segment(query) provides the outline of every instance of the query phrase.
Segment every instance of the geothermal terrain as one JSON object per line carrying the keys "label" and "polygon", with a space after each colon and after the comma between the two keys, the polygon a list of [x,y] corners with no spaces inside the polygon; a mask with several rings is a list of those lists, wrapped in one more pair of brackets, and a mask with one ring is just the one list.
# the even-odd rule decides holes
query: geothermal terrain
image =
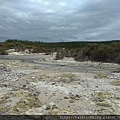
{"label": "geothermal terrain", "polygon": [[14,55],[0,56],[0,113],[3,115],[105,115],[103,114],[110,115],[120,115],[120,65],[111,63],[99,63],[87,61],[85,62],[77,62],[70,58],[65,58],[62,60],[54,60],[55,54],[51,55],[37,54],[33,54],[29,55]]}

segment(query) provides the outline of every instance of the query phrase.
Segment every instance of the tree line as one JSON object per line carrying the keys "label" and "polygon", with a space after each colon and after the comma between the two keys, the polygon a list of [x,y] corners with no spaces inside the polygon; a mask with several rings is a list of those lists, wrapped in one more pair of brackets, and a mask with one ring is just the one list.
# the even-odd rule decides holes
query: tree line
{"label": "tree line", "polygon": [[5,55],[9,54],[6,51],[6,50],[11,49],[15,49],[15,51],[20,52],[18,51],[23,51],[26,49],[27,49],[32,53],[39,53],[43,52],[46,54],[50,54],[54,52],[57,52],[56,57],[57,61],[58,59],[62,59],[65,57],[72,57],[77,61],[88,61],[88,60],[92,61],[105,62],[109,62],[120,63],[120,40],[107,41],[91,42],[87,41],[77,42],[79,41],[73,42],[47,42],[33,41],[13,40],[9,39],[4,42],[1,42],[0,45],[0,54]]}

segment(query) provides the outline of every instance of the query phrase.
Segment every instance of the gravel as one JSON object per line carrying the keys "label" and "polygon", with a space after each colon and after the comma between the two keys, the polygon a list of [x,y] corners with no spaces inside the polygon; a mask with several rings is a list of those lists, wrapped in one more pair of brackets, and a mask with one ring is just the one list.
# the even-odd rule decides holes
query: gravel
{"label": "gravel", "polygon": [[[119,105],[120,97],[120,90],[119,86],[112,85],[109,83],[115,80],[120,80],[120,73],[118,72],[112,72],[113,69],[118,69],[118,66],[111,64],[107,64],[106,67],[104,63],[102,66],[102,71],[98,66],[98,70],[97,67],[97,63],[75,63],[71,64],[75,67],[70,66],[71,63],[67,63],[66,66],[53,66],[44,68],[39,65],[38,65],[37,69],[34,69],[36,65],[37,64],[28,63],[30,64],[23,62],[19,61],[7,60],[9,61],[4,60],[0,60],[0,111],[5,114],[6,113],[10,114],[11,112],[10,110],[13,109],[10,103],[14,103],[12,102],[17,99],[17,100],[21,99],[27,95],[28,98],[28,96],[32,99],[33,96],[38,97],[42,104],[45,105],[50,105],[50,103],[54,103],[55,108],[60,113],[61,108],[62,109],[64,110],[68,109],[67,113],[70,114],[96,114],[104,114],[104,111],[101,110],[101,106],[98,105],[103,105],[108,104],[108,106],[112,106],[110,109],[110,107],[106,107],[106,113],[112,114],[111,113],[110,111],[115,114],[119,114],[120,113],[119,108],[113,106],[120,106]],[[99,92],[108,94],[112,94],[110,99],[98,104],[95,99],[97,99],[94,95]],[[54,110],[49,109],[48,107],[34,108],[34,105],[31,109],[33,114],[41,114],[46,113],[47,115],[48,110],[52,114],[54,114]],[[30,113],[30,111],[25,111],[25,113]],[[36,108],[39,112],[40,113],[36,113]],[[84,70],[81,70],[81,67],[84,68]],[[71,81],[67,82],[66,81],[66,80],[70,80]],[[116,100],[117,98],[117,102],[113,102]],[[6,100],[3,103],[2,100]],[[9,109],[8,109],[7,105],[8,106],[9,104]],[[108,68],[109,66],[110,70],[106,68]],[[109,103],[104,103],[107,101]],[[21,108],[17,108],[18,110]],[[47,111],[43,110],[47,109]],[[90,71],[93,70],[94,68],[94,71]],[[92,67],[93,69],[90,68]],[[70,111],[75,111],[73,112]],[[95,113],[93,112],[96,111]]]}

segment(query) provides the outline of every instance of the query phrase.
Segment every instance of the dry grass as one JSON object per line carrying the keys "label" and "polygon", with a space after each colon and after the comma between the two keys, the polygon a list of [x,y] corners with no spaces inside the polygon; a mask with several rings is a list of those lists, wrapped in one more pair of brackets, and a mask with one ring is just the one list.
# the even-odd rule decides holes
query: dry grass
{"label": "dry grass", "polygon": [[112,80],[114,81],[110,82],[110,84],[116,86],[120,86],[120,80]]}
{"label": "dry grass", "polygon": [[70,82],[74,81],[76,76],[74,75],[76,74],[68,73],[70,74],[65,73],[67,74],[62,74],[59,79],[61,82],[69,83]]}
{"label": "dry grass", "polygon": [[102,72],[100,72],[96,74],[95,77],[96,78],[107,78],[107,74]]}
{"label": "dry grass", "polygon": [[107,98],[108,100],[112,95],[113,97],[113,94],[108,92],[95,92],[93,96],[95,99],[95,101],[100,102],[105,101],[103,100]]}

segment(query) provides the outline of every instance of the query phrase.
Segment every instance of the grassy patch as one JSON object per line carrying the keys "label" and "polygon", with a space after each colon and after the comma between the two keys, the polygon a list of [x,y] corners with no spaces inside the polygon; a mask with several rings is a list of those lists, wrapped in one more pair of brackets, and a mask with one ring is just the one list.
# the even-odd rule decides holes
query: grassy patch
{"label": "grassy patch", "polygon": [[114,97],[114,94],[107,92],[97,92],[95,93],[94,93],[93,97],[94,97],[96,104],[96,105],[104,107],[111,107],[111,103],[112,104],[110,100],[111,97]]}
{"label": "grassy patch", "polygon": [[107,78],[107,74],[105,73],[100,72],[96,74],[95,77],[96,78]]}
{"label": "grassy patch", "polygon": [[120,90],[120,87],[116,87],[115,90]]}
{"label": "grassy patch", "polygon": [[47,79],[51,77],[50,76],[46,74],[42,74],[40,77],[43,79]]}
{"label": "grassy patch", "polygon": [[107,107],[111,107],[111,104],[109,100],[106,99],[102,102],[97,102],[97,105],[100,106]]}
{"label": "grassy patch", "polygon": [[110,84],[116,86],[120,86],[120,80],[115,80],[111,82],[110,83]]}
{"label": "grassy patch", "polygon": [[108,99],[113,96],[113,94],[108,92],[95,92],[93,96],[95,100],[95,101],[100,102],[104,101],[106,98]]}
{"label": "grassy patch", "polygon": [[70,82],[74,81],[76,76],[74,75],[76,74],[71,74],[73,73],[69,74],[71,73],[67,74],[62,74],[59,79],[61,82],[69,83]]}
{"label": "grassy patch", "polygon": [[42,105],[41,101],[39,100],[38,96],[29,96],[29,93],[25,92],[26,93],[18,92],[18,94],[15,94],[17,95],[15,96],[20,98],[20,101],[17,102],[15,106],[11,107],[10,106],[9,113],[12,114],[19,114],[24,113],[30,109],[38,107],[41,107]]}

